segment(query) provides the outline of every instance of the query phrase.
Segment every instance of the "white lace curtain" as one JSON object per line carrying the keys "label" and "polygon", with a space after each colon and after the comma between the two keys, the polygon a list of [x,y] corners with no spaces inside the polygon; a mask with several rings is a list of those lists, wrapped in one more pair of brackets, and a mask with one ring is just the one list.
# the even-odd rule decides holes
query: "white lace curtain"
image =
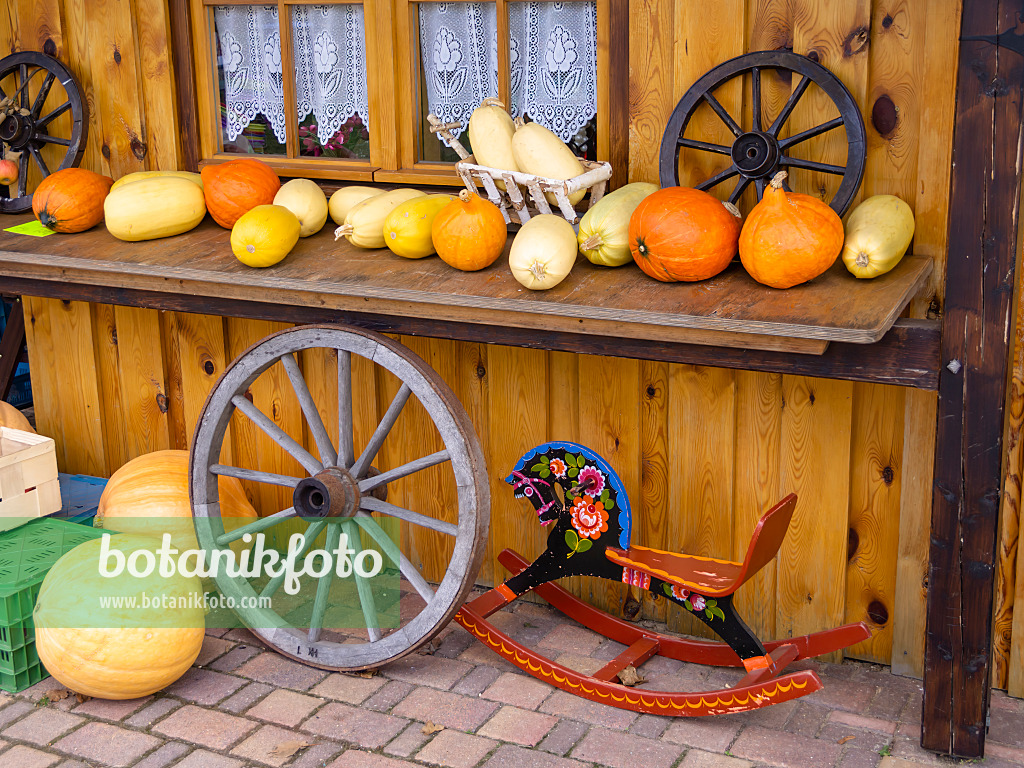
{"label": "white lace curtain", "polygon": [[[509,4],[511,91],[510,113],[516,116],[526,114],[568,141],[596,115],[596,3],[584,2],[516,2]],[[482,2],[420,3],[419,7],[421,55],[429,109],[444,122],[461,122],[465,126],[473,109],[486,97],[497,95],[497,32],[495,4]]]}
{"label": "white lace curtain", "polygon": [[[359,114],[364,124],[369,125],[363,10],[359,4],[339,5],[303,5],[291,7],[291,17],[298,117],[300,123],[311,114],[315,115],[318,141],[323,145],[354,115]],[[214,14],[223,67],[227,138],[233,142],[258,113],[266,118],[279,142],[286,142],[286,129],[279,21],[277,6],[217,6]]]}

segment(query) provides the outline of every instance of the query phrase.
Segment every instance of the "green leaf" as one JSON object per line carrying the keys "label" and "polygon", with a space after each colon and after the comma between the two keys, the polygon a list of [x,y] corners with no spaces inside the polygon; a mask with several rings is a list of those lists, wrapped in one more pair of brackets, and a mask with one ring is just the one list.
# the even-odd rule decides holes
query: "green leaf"
{"label": "green leaf", "polygon": [[671,597],[672,593],[671,585],[667,583],[662,583],[662,587],[663,593],[667,596]]}
{"label": "green leaf", "polygon": [[575,458],[572,454],[566,453],[564,458],[567,465],[571,467],[577,467],[576,463]]}
{"label": "green leaf", "polygon": [[712,608],[716,607],[718,602],[714,599],[708,599],[706,602],[707,607]]}
{"label": "green leaf", "polygon": [[547,466],[550,462],[547,456],[542,456],[537,458],[537,461]]}
{"label": "green leaf", "polygon": [[684,604],[687,609],[688,610],[692,612],[693,611],[693,607],[690,601],[688,599],[684,601]]}
{"label": "green leaf", "polygon": [[712,608],[713,613],[717,616],[724,621],[725,617],[724,613],[721,608],[714,607],[716,608]]}
{"label": "green leaf", "polygon": [[551,473],[549,469],[546,467],[539,472],[539,474],[541,478],[545,478],[549,477]]}
{"label": "green leaf", "polygon": [[574,467],[573,467],[569,469],[567,473],[569,477],[573,478],[577,477],[578,473],[578,469]]}
{"label": "green leaf", "polygon": [[606,487],[602,492],[599,498],[602,502],[606,501],[608,499],[609,495],[609,491]]}
{"label": "green leaf", "polygon": [[549,467],[547,463],[539,463],[531,466],[531,471],[538,472]]}
{"label": "green leaf", "polygon": [[706,607],[704,612],[707,618],[709,619],[713,619],[715,615],[712,609]]}
{"label": "green leaf", "polygon": [[615,507],[615,503],[613,499],[609,498],[602,501],[606,510],[610,510]]}
{"label": "green leaf", "polygon": [[581,539],[577,547],[576,546],[576,551],[581,552],[585,552],[592,548],[592,541],[588,539]]}
{"label": "green leaf", "polygon": [[579,542],[579,538],[574,530],[568,530],[565,535],[565,542],[571,549],[575,550]]}
{"label": "green leaf", "polygon": [[586,465],[586,458],[581,454],[575,458],[576,466],[581,469]]}

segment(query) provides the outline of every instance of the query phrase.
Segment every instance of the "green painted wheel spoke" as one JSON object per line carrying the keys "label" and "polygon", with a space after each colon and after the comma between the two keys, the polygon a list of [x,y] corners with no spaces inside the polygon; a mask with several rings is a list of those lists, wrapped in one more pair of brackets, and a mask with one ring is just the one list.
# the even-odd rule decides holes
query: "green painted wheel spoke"
{"label": "green painted wheel spoke", "polygon": [[406,577],[422,598],[429,605],[435,595],[434,590],[426,580],[399,549],[374,519],[360,510],[356,516],[358,523],[376,540],[391,560],[397,564],[402,575]]}
{"label": "green painted wheel spoke", "polygon": [[[303,543],[296,555],[296,559],[303,558],[309,550],[317,537],[327,524],[326,521],[320,520],[311,523],[303,535]],[[260,594],[261,598],[268,597],[272,597],[278,590],[284,582],[285,578],[283,571],[281,574],[272,578],[264,587]]]}
{"label": "green painted wheel spoke", "polygon": [[[357,590],[370,642],[375,642],[381,638],[379,624],[373,592],[369,582],[353,570],[353,575],[356,581]],[[341,523],[349,539],[349,546],[354,546],[353,542],[359,541],[359,528],[356,522],[349,520]]]}
{"label": "green painted wheel spoke", "polygon": [[245,534],[255,534],[272,527],[286,520],[294,518],[296,514],[295,509],[291,507],[266,517],[260,518],[254,522],[224,533],[216,538],[216,545],[225,546],[235,541],[242,539]]}
{"label": "green painted wheel spoke", "polygon": [[[323,627],[323,618],[327,608],[329,595],[334,575],[334,569],[333,564],[323,576],[319,577],[311,615],[308,636],[309,642],[314,643],[318,641]],[[337,549],[340,536],[340,525],[336,523],[330,523],[327,528],[326,551],[332,552]]]}

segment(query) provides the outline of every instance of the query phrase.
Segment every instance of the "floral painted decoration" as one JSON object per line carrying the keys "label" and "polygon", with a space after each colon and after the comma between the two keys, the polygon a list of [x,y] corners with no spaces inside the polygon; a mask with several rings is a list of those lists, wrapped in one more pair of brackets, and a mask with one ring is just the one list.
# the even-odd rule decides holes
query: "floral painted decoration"
{"label": "floral painted decoration", "polygon": [[551,473],[555,478],[565,478],[567,473],[567,465],[562,459],[556,458],[552,458],[549,463],[548,466]]}
{"label": "floral painted decoration", "polygon": [[576,498],[570,511],[573,526],[581,538],[587,538],[598,539],[603,532],[608,531],[608,514],[600,501],[595,502],[591,496],[587,495]]}
{"label": "floral painted decoration", "polygon": [[680,601],[688,611],[695,613],[703,613],[706,618],[710,620],[717,618],[724,621],[725,615],[721,608],[717,608],[717,600],[692,592],[678,585],[663,583],[663,592],[668,596]]}

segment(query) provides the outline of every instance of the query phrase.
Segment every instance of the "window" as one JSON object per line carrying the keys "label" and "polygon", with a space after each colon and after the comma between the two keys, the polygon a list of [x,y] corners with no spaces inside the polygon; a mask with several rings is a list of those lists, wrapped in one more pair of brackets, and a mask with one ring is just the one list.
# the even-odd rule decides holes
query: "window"
{"label": "window", "polygon": [[[221,0],[191,0],[199,111],[200,158],[209,162],[256,154],[286,175],[400,183],[462,184],[451,166],[459,156],[429,130],[427,115],[433,112],[444,122],[467,123],[472,110],[487,96],[498,96],[514,114],[547,125],[584,158],[612,160],[616,178],[624,181],[627,120],[628,35],[627,0],[607,0],[438,2],[434,0],[370,0],[315,4],[298,0],[258,4]],[[468,132],[462,130],[458,138],[470,152]]]}

